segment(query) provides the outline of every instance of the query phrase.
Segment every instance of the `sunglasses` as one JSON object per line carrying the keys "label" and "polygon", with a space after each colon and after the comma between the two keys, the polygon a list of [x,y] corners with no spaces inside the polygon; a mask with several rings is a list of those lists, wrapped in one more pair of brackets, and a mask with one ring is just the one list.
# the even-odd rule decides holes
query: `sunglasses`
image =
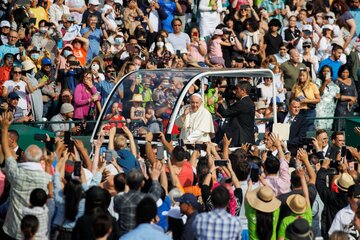
{"label": "sunglasses", "polygon": [[22,71],[15,71],[12,73],[17,74],[22,74]]}
{"label": "sunglasses", "polygon": [[115,71],[107,71],[107,73],[115,73]]}
{"label": "sunglasses", "polygon": [[309,45],[305,45],[307,46],[303,46],[303,49],[307,48],[311,48],[311,46]]}

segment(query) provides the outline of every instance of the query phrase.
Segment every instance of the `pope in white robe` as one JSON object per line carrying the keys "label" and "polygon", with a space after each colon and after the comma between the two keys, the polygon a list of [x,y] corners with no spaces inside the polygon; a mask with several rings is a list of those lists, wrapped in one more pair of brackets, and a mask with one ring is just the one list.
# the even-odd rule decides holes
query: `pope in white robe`
{"label": "pope in white robe", "polygon": [[201,143],[210,142],[215,133],[212,116],[210,112],[206,109],[204,107],[202,100],[201,95],[195,92],[190,98],[190,105],[187,105],[182,108],[179,115],[175,121],[175,123],[180,129],[181,127],[180,139],[183,139],[185,142],[193,144],[194,143]]}

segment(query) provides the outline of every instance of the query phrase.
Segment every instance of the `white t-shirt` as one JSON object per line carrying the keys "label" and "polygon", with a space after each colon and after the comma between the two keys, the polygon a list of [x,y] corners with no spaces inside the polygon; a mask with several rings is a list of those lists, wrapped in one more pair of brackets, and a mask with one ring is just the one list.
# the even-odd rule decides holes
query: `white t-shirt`
{"label": "white t-shirt", "polygon": [[176,53],[177,50],[183,51],[187,51],[187,45],[190,44],[190,38],[188,35],[188,34],[182,32],[179,34],[170,33],[168,37],[169,42],[171,43]]}
{"label": "white t-shirt", "polygon": [[15,87],[17,86],[21,87],[16,92],[19,96],[20,98],[18,103],[18,107],[24,110],[27,110],[27,106],[26,95],[27,95],[26,90],[26,83],[23,81],[15,82],[12,80],[7,80],[3,85],[3,87],[7,88],[8,92],[8,93],[12,92]]}

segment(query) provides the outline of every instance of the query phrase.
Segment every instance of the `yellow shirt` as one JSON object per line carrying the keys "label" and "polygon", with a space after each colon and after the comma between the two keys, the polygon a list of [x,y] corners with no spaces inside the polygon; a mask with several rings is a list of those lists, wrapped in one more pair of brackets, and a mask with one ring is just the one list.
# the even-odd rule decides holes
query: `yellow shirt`
{"label": "yellow shirt", "polygon": [[[305,87],[307,88],[301,89],[301,87],[297,84],[295,84],[292,89],[292,92],[295,97],[300,98],[300,99],[304,97],[311,100],[317,99],[315,97],[315,95],[320,95],[320,93],[318,87],[312,82],[311,82]],[[300,106],[301,109],[308,109],[307,103],[301,103]]]}
{"label": "yellow shirt", "polygon": [[38,30],[39,26],[38,25],[41,20],[45,20],[48,21],[48,15],[44,8],[39,6],[39,7],[34,8],[30,8],[30,12],[34,14],[34,18],[36,18],[36,22],[35,26]]}

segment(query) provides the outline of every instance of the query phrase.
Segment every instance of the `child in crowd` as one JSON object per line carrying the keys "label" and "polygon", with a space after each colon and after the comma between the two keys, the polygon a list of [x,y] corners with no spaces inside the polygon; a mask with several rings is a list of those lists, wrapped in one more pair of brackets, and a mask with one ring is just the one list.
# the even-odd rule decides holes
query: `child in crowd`
{"label": "child in crowd", "polygon": [[50,223],[52,218],[54,207],[52,199],[48,199],[48,197],[44,189],[36,188],[31,192],[30,197],[30,206],[23,209],[23,214],[24,216],[28,215],[32,215],[36,217],[37,218],[39,223],[39,227],[36,232],[36,239],[49,239],[50,231],[49,232],[50,227]]}
{"label": "child in crowd", "polygon": [[32,215],[25,215],[21,221],[21,230],[23,234],[23,239],[26,240],[34,240],[35,238],[35,236],[39,227],[39,222],[38,218]]}
{"label": "child in crowd", "polygon": [[211,64],[215,65],[219,65],[223,67],[225,66],[225,61],[223,57],[223,53],[221,47],[224,46],[231,46],[231,43],[228,43],[222,40],[223,32],[222,30],[218,29],[217,28],[214,32],[214,35],[210,41],[209,49],[208,53],[209,59]]}

